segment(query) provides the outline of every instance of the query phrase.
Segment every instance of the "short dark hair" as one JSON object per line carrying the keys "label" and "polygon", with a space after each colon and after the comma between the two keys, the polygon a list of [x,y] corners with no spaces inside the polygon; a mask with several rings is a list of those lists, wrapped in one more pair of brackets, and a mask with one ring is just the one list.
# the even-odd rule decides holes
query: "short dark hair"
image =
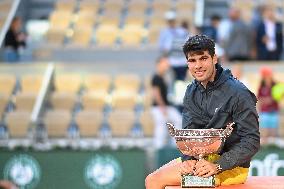
{"label": "short dark hair", "polygon": [[212,21],[216,20],[219,21],[221,20],[221,16],[217,14],[215,14],[211,16],[210,19]]}
{"label": "short dark hair", "polygon": [[208,51],[211,57],[213,57],[215,54],[215,42],[211,39],[205,35],[194,35],[196,36],[189,37],[187,41],[185,43],[183,47],[183,51],[186,57],[187,60],[188,58],[188,53],[193,52],[197,52],[197,53],[205,51]]}

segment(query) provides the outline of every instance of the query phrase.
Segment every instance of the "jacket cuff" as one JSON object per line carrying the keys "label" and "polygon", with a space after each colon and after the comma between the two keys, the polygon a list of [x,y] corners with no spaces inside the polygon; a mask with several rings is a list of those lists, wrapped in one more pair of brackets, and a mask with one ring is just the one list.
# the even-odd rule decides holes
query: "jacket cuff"
{"label": "jacket cuff", "polygon": [[193,160],[198,160],[192,156],[184,155],[182,155],[181,159],[182,157],[182,161]]}

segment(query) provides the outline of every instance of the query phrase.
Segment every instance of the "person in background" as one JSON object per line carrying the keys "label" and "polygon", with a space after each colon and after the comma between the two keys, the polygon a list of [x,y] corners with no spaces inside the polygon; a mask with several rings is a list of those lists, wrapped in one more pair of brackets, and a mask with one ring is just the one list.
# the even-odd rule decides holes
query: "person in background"
{"label": "person in background", "polygon": [[224,42],[224,47],[226,56],[229,61],[242,61],[249,60],[252,52],[252,41],[253,43],[252,36],[253,36],[251,30],[248,25],[244,23],[244,22],[241,18],[241,14],[240,10],[235,8],[231,8],[229,12],[230,24],[228,37]]}
{"label": "person in background", "polygon": [[256,34],[256,38],[257,56],[258,60],[278,60],[280,59],[283,48],[283,40],[282,23],[276,21],[276,19],[273,8],[270,6],[265,6],[263,10],[263,19],[260,23],[257,28]]}
{"label": "person in background", "polygon": [[172,11],[170,11],[165,13],[165,18],[167,22],[168,26],[168,27],[164,29],[160,32],[159,41],[159,45],[160,53],[164,55],[167,55],[169,60],[170,65],[174,73],[174,80],[183,80],[185,79],[187,70],[186,59],[184,58],[181,46],[185,41],[189,34],[188,30],[187,30],[180,26],[177,26],[176,19],[176,13]]}
{"label": "person in background", "polygon": [[216,42],[218,42],[218,28],[221,21],[221,17],[219,15],[215,14],[210,17],[210,25],[206,26],[204,26],[201,28],[201,32],[203,35],[207,35],[208,37],[212,39]]}
{"label": "person in background", "polygon": [[169,137],[168,130],[166,124],[168,122],[172,122],[177,128],[181,127],[181,123],[182,119],[180,114],[177,109],[172,106],[167,97],[168,93],[168,89],[167,84],[164,77],[167,72],[169,68],[169,64],[167,56],[162,56],[157,60],[156,69],[156,73],[153,75],[151,83],[152,88],[153,102],[152,112],[155,123],[154,136],[154,144],[156,149],[160,149],[166,146],[168,142]]}
{"label": "person in background", "polygon": [[20,58],[19,53],[20,49],[25,47],[26,45],[26,41],[25,43],[26,37],[26,35],[21,31],[22,27],[22,22],[20,17],[15,17],[12,21],[11,25],[7,33],[6,34],[4,41],[4,61],[9,62],[15,62],[19,61]]}
{"label": "person in background", "polygon": [[260,71],[261,75],[261,82],[258,91],[258,96],[257,94],[258,100],[259,112],[261,134],[262,138],[261,143],[265,144],[270,141],[268,141],[269,137],[276,137],[277,135],[278,128],[279,122],[279,107],[278,102],[275,101],[272,96],[272,89],[276,84],[276,83],[273,77],[273,73],[271,68],[267,67],[262,67]]}

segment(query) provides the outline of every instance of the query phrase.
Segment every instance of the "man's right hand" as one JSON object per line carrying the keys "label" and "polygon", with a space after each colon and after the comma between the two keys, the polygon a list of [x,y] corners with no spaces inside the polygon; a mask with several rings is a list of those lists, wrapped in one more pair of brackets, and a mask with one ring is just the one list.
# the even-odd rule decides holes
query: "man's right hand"
{"label": "man's right hand", "polygon": [[180,173],[183,174],[193,174],[194,168],[197,161],[195,160],[189,160],[182,162],[182,163],[180,167]]}

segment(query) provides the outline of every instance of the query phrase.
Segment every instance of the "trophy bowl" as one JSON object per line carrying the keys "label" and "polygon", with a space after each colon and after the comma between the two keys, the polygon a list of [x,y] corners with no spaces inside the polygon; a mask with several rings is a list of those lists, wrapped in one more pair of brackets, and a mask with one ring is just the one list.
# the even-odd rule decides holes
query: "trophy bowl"
{"label": "trophy bowl", "polygon": [[[234,122],[228,124],[225,129],[176,129],[173,124],[167,122],[168,129],[171,136],[174,137],[178,148],[182,154],[186,155],[191,156],[199,160],[206,156],[210,154],[217,153],[221,150],[227,137],[229,137],[233,130]],[[206,178],[191,175],[190,173],[186,175],[182,175],[182,180],[181,184],[182,188],[201,187],[215,187],[215,180],[213,176]]]}

